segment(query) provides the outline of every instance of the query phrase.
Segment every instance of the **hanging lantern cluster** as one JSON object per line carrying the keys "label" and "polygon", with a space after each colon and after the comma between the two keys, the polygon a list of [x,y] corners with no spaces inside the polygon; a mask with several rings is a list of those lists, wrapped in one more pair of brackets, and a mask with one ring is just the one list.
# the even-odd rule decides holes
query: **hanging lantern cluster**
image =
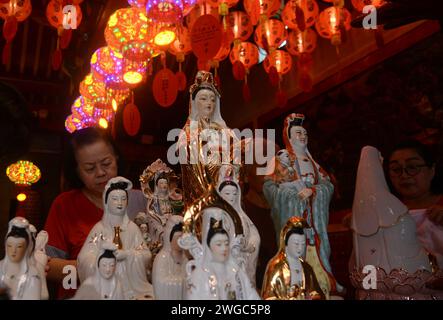
{"label": "hanging lantern cluster", "polygon": [[21,160],[17,162],[8,166],[6,170],[6,174],[11,181],[20,186],[29,186],[38,181],[41,177],[41,172],[39,168],[30,161]]}
{"label": "hanging lantern cluster", "polygon": [[[148,76],[153,74],[153,60],[159,57],[162,68],[156,72],[152,82],[153,95],[157,103],[164,108],[174,104],[178,91],[186,90],[187,80],[181,66],[191,51],[197,58],[198,68],[207,70],[214,69],[215,79],[220,85],[218,70],[221,62],[229,57],[234,78],[243,82],[243,97],[247,102],[251,99],[248,77],[253,66],[262,62],[271,84],[277,88],[277,105],[284,105],[287,99],[282,87],[283,76],[296,66],[300,89],[310,91],[314,85],[310,75],[313,65],[312,55],[317,45],[318,35],[329,40],[336,47],[346,41],[346,33],[350,28],[351,14],[344,6],[344,0],[323,0],[331,6],[321,10],[316,0],[289,0],[285,4],[278,0],[128,0],[129,7],[116,10],[108,19],[104,34],[107,45],[94,52],[90,60],[91,70],[80,84],[80,95],[72,105],[71,114],[66,120],[66,129],[71,132],[83,127],[93,125],[107,126],[114,123],[114,116],[119,106],[127,104],[124,119],[140,118],[131,90],[145,82]],[[60,29],[60,17],[55,14],[57,5],[67,0],[51,0],[48,6],[55,28]],[[380,7],[386,0],[351,0],[357,11],[369,4]],[[166,53],[173,55],[178,63],[178,70],[174,72],[166,66]],[[137,121],[130,124],[124,122],[124,127],[129,135],[135,135],[139,126]],[[74,6],[81,0],[73,1]]]}
{"label": "hanging lantern cluster", "polygon": [[2,63],[6,65],[10,59],[11,44],[17,32],[18,28],[18,22],[21,22],[27,19],[31,13],[32,9],[31,0],[2,0],[0,3],[0,18],[4,20],[3,29],[3,36],[6,41],[6,44],[3,49],[2,59]]}

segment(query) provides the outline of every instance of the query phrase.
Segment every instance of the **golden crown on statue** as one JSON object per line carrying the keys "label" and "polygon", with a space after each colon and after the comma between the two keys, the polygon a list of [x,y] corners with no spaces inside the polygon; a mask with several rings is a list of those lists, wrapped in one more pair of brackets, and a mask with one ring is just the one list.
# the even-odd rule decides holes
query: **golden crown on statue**
{"label": "golden crown on statue", "polygon": [[198,72],[195,78],[194,84],[191,85],[189,91],[191,95],[192,96],[196,90],[204,89],[208,89],[212,91],[219,97],[220,97],[220,93],[217,89],[216,81],[215,83],[213,76],[211,72],[203,71],[198,71]]}

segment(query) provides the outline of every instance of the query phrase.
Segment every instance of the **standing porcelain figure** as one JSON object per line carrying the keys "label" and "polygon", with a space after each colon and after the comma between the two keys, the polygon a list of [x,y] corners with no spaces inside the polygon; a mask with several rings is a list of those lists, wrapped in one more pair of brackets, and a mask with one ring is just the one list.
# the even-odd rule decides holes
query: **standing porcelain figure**
{"label": "standing porcelain figure", "polygon": [[168,220],[163,235],[163,246],[162,248],[155,258],[153,266],[152,274],[154,293],[157,300],[184,300],[186,272],[186,265],[188,260],[183,249],[176,243],[182,234],[183,222],[183,217],[176,215],[171,215]]}
{"label": "standing porcelain figure", "polygon": [[[443,299],[443,291],[430,290],[426,288],[426,282],[433,280],[432,267],[426,251],[420,242],[417,236],[416,222],[406,206],[390,192],[386,182],[382,166],[382,159],[378,150],[372,146],[367,146],[362,149],[357,174],[356,186],[352,211],[351,227],[353,232],[354,247],[350,265],[351,269],[351,282],[357,289],[357,299]],[[363,272],[363,268],[368,265],[376,267],[376,288],[372,287],[370,283],[364,284],[364,280],[369,271]]]}
{"label": "standing porcelain figure", "polygon": [[314,268],[317,278],[323,291],[327,296],[330,291],[342,291],[343,287],[337,283],[332,273],[329,257],[331,252],[327,230],[329,218],[329,204],[333,194],[334,188],[327,174],[312,157],[307,148],[308,140],[307,130],[303,128],[304,114],[292,114],[285,118],[283,133],[283,138],[289,157],[291,171],[287,170],[279,172],[279,166],[276,166],[276,171],[265,179],[263,187],[264,194],[272,209],[271,213],[277,233],[281,231],[288,219],[292,216],[303,217],[310,227],[306,230],[308,241],[306,261]]}
{"label": "standing porcelain figure", "polygon": [[[238,180],[238,173],[235,166],[229,165],[222,165],[220,170],[218,192],[224,200],[230,204],[237,212],[241,219],[243,230],[243,239],[239,254],[244,262],[244,267],[254,287],[256,286],[256,274],[257,262],[260,245],[260,236],[258,230],[252,221],[243,210],[241,204],[241,189]],[[232,234],[232,231],[227,233]]]}
{"label": "standing porcelain figure", "polygon": [[231,163],[233,159],[231,152],[231,147],[239,140],[234,133],[226,124],[221,115],[220,102],[220,94],[216,88],[216,84],[211,73],[204,71],[199,71],[196,76],[194,84],[190,88],[190,94],[189,115],[186,123],[179,137],[178,146],[178,154],[182,172],[182,180],[184,188],[184,200],[188,206],[198,199],[207,192],[210,183],[215,187],[216,183],[216,173],[222,163]]}
{"label": "standing porcelain figure", "polygon": [[252,285],[247,274],[243,268],[239,266],[231,254],[231,238],[224,226],[224,221],[230,218],[218,208],[208,208],[203,211],[202,242],[200,243],[194,235],[186,231],[179,241],[180,246],[185,249],[190,251],[194,258],[194,260],[189,261],[187,265],[187,282],[186,299],[191,300],[256,300],[261,299]]}
{"label": "standing porcelain figure", "polygon": [[141,232],[137,225],[129,219],[127,215],[128,197],[128,192],[132,187],[132,183],[124,177],[116,177],[109,180],[103,193],[104,213],[102,220],[95,225],[90,232],[85,243],[80,252],[77,261],[78,272],[80,280],[82,281],[95,274],[97,257],[100,251],[100,241],[104,240],[113,242],[117,248],[115,254],[117,261],[116,273],[121,280],[125,299],[153,299],[153,290],[152,286],[147,279],[147,270],[151,257],[151,252],[146,246]]}
{"label": "standing porcelain figure", "polygon": [[16,217],[9,222],[7,234],[5,240],[5,258],[0,261],[0,287],[7,287],[11,299],[16,300],[40,300],[42,292],[42,284],[47,280],[41,276],[36,264],[34,257],[34,242],[29,222],[24,218],[20,217]]}
{"label": "standing porcelain figure", "polygon": [[306,236],[304,231],[307,226],[305,219],[297,217],[291,217],[283,228],[280,233],[280,238],[279,251],[268,263],[263,283],[262,294],[263,299],[270,300],[323,300],[326,298],[318,283],[314,270],[305,260],[306,252]]}
{"label": "standing porcelain figure", "polygon": [[125,298],[122,285],[120,280],[116,273],[117,261],[116,254],[117,248],[114,243],[107,241],[101,241],[100,246],[100,250],[97,256],[95,274],[89,277],[84,281],[82,283],[73,299],[76,300],[124,300]]}
{"label": "standing porcelain figure", "polygon": [[[41,279],[46,279],[46,272],[45,270],[48,263],[48,257],[46,253],[46,246],[49,239],[49,235],[45,230],[41,230],[38,234],[36,229],[31,223],[30,226],[31,234],[35,242],[34,257],[36,264],[36,266],[39,272]],[[49,299],[49,294],[46,281],[42,281],[42,287],[41,300],[45,300]]]}

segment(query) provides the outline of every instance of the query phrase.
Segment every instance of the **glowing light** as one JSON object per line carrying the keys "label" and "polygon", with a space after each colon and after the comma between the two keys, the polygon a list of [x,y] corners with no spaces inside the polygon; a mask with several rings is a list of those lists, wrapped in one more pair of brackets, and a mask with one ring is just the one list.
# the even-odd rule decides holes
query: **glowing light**
{"label": "glowing light", "polygon": [[21,193],[17,195],[16,199],[20,202],[21,202],[25,201],[27,197],[26,194],[22,193]]}
{"label": "glowing light", "polygon": [[108,121],[106,119],[102,118],[100,118],[98,124],[99,122],[99,126],[105,129],[109,128],[108,127]]}
{"label": "glowing light", "polygon": [[175,39],[176,36],[174,32],[170,30],[163,30],[156,35],[154,39],[154,43],[158,46],[167,46],[172,43]]}
{"label": "glowing light", "polygon": [[134,71],[127,71],[123,76],[124,81],[129,84],[133,85],[137,84],[141,82],[143,78],[143,76],[140,72]]}
{"label": "glowing light", "polygon": [[116,112],[118,108],[118,104],[116,100],[114,99],[112,99],[112,103],[111,101],[113,111]]}
{"label": "glowing light", "polygon": [[6,174],[11,181],[18,185],[30,185],[37,182],[40,179],[41,175],[40,169],[35,165],[31,162],[21,160],[11,165],[6,169]]}

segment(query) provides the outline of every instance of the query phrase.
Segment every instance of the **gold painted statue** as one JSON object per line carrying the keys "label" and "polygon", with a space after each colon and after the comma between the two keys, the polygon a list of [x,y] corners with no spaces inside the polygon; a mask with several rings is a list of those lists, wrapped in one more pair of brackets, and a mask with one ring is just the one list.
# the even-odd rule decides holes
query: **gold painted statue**
{"label": "gold painted statue", "polygon": [[266,300],[323,300],[327,298],[321,289],[313,269],[304,259],[306,252],[306,237],[304,229],[308,226],[305,219],[293,216],[287,222],[280,233],[279,252],[268,262],[262,289],[262,298]]}

